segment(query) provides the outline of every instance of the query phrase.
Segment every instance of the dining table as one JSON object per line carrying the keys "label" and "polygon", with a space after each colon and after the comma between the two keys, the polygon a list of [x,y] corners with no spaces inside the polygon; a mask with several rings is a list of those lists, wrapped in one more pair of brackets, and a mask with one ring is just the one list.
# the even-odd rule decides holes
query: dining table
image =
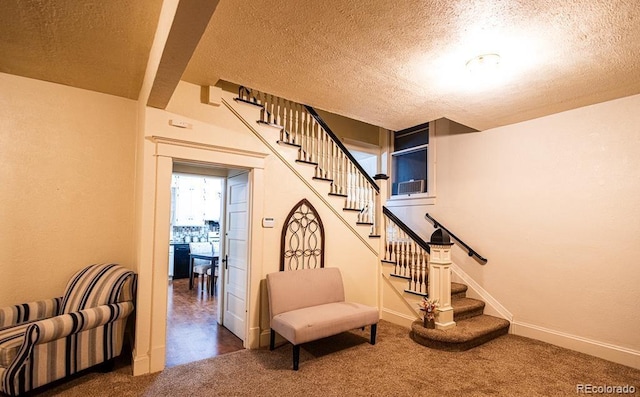
{"label": "dining table", "polygon": [[194,260],[197,259],[210,260],[212,267],[211,272],[211,276],[209,281],[211,285],[210,286],[210,291],[213,291],[213,281],[214,277],[213,276],[215,273],[215,269],[218,265],[218,255],[207,254],[197,253],[189,253],[190,260],[189,273],[189,290],[193,289],[193,284],[194,274],[193,270],[194,266]]}

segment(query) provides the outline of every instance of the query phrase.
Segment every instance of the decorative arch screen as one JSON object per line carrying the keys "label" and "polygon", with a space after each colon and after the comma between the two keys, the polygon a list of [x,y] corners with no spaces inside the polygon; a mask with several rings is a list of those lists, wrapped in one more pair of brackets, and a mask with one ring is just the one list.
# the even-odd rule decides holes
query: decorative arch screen
{"label": "decorative arch screen", "polygon": [[280,271],[289,270],[297,270],[313,268],[324,268],[324,230],[322,222],[315,209],[308,200],[303,199],[294,206],[287,217],[282,231],[281,242],[281,252]]}

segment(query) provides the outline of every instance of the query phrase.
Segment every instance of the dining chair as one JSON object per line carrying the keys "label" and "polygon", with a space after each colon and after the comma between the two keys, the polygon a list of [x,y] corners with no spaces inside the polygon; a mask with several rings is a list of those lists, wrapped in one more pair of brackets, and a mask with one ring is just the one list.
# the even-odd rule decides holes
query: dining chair
{"label": "dining chair", "polygon": [[216,256],[213,260],[213,266],[205,272],[209,278],[207,285],[207,290],[210,295],[214,295],[216,292],[217,281],[219,272],[218,265],[218,259]]}
{"label": "dining chair", "polygon": [[[196,277],[199,278],[202,276],[201,281],[201,291],[204,291],[205,287],[205,278],[208,274],[207,272],[211,269],[213,264],[213,260],[193,258],[191,262],[192,269],[191,270],[193,276],[197,283]],[[200,242],[198,243],[190,243],[190,254],[214,255],[213,249],[213,245],[209,242]]]}

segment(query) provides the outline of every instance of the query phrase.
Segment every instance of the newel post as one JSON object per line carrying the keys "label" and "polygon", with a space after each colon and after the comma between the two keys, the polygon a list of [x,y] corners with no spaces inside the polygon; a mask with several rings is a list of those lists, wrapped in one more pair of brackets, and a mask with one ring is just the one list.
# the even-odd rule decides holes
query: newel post
{"label": "newel post", "polygon": [[[374,206],[375,204],[373,224],[374,223],[372,234],[376,235],[380,235],[385,232],[384,227],[384,222],[382,218],[383,213],[382,208],[386,201],[388,192],[388,181],[389,177],[384,174],[378,174],[373,177],[379,187],[379,191],[377,195],[375,195]],[[381,259],[384,252],[384,248],[379,251],[381,254]],[[379,239],[384,242],[384,239]]]}
{"label": "newel post", "polygon": [[435,320],[436,329],[448,329],[453,327],[457,324],[453,320],[453,309],[451,305],[451,246],[450,235],[441,229],[437,229],[431,236],[429,244],[430,248],[429,263],[429,298],[433,300],[437,299],[439,303],[439,312]]}

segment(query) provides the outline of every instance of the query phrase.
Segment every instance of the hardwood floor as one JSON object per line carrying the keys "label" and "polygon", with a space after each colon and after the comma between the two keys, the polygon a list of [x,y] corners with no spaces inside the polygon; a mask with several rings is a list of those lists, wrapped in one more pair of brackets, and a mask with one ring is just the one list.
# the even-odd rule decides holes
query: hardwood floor
{"label": "hardwood floor", "polygon": [[171,367],[243,349],[242,341],[224,327],[217,324],[217,296],[211,296],[205,291],[201,292],[199,282],[192,291],[188,289],[188,279],[169,280],[168,293],[167,334],[167,346],[166,367]]}

